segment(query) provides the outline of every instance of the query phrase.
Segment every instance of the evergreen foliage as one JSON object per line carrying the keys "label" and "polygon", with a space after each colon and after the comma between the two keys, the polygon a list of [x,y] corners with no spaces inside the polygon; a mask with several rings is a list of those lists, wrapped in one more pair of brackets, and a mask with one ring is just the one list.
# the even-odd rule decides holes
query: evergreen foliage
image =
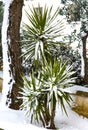
{"label": "evergreen foliage", "polygon": [[56,59],[59,59],[63,57],[64,62],[66,62],[68,59],[68,64],[73,66],[73,71],[74,69],[75,73],[76,74],[72,75],[78,78],[78,80],[76,80],[76,84],[82,84],[83,80],[81,77],[80,72],[81,74],[81,55],[79,54],[79,50],[76,50],[72,49],[72,48],[69,44],[67,47],[64,43],[64,45],[60,45],[59,49],[58,50],[58,51],[53,52],[53,56],[56,57],[58,58]]}
{"label": "evergreen foliage", "polygon": [[68,0],[70,1],[66,0],[62,0],[62,2],[64,5],[65,6],[61,9],[60,13],[64,15],[66,15],[68,23],[69,22],[76,21],[80,21],[82,19],[88,19],[88,1],[86,0]]}

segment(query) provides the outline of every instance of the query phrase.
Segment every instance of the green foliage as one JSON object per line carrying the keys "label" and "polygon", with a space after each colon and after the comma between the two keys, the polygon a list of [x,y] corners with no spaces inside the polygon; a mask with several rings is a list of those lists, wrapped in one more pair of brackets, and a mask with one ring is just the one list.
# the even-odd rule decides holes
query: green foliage
{"label": "green foliage", "polygon": [[63,25],[63,20],[61,20],[58,18],[59,12],[59,7],[53,14],[52,11],[52,6],[49,10],[47,6],[46,6],[43,8],[40,7],[40,4],[37,9],[33,7],[33,9],[29,8],[29,11],[26,11],[26,14],[29,21],[29,23],[24,23],[23,26],[23,35],[22,46],[23,50],[26,50],[23,53],[24,58],[25,56],[25,61],[29,61],[31,58],[35,61],[40,61],[40,62],[45,59],[49,59],[49,58],[51,54],[51,49],[52,51],[56,49],[59,43],[56,40],[56,38],[61,36],[62,35],[64,26]]}
{"label": "green foliage", "polygon": [[[24,83],[24,88],[22,88],[22,92],[23,91],[21,94],[23,95],[23,103],[21,107],[22,109],[26,111],[27,116],[31,115],[31,121],[35,120],[38,122],[42,121],[42,122],[44,126],[49,125],[48,123],[51,122],[50,127],[51,129],[51,125],[54,121],[55,114],[56,108],[56,104],[60,104],[62,108],[65,112],[67,115],[64,102],[65,100],[69,105],[70,98],[69,93],[66,92],[64,88],[68,87],[72,85],[75,79],[70,77],[75,73],[73,71],[72,73],[72,68],[71,66],[67,66],[67,62],[63,63],[63,61],[62,60],[58,61],[55,60],[53,64],[52,63],[52,62],[47,63],[47,61],[45,66],[42,66],[42,70],[39,73],[38,77],[35,77],[33,71],[32,73],[30,77],[30,78],[25,77],[25,76],[23,77]],[[54,113],[53,117],[52,114],[52,113]]]}
{"label": "green foliage", "polygon": [[68,58],[68,64],[73,66],[73,69],[76,73],[72,76],[77,77],[79,80],[77,80],[76,84],[80,84],[81,86],[82,82],[81,79],[78,78],[80,78],[82,77],[80,77],[81,69],[81,56],[79,52],[79,50],[74,50],[71,46],[67,45],[69,46],[63,45],[61,45],[59,49],[57,50],[59,51],[55,51],[53,55],[55,56],[53,57],[57,57],[59,59],[63,57],[64,63]]}
{"label": "green foliage", "polygon": [[0,3],[0,23],[2,23],[3,17],[3,5],[1,1]]}
{"label": "green foliage", "polygon": [[80,21],[82,19],[86,19],[87,18],[88,20],[88,1],[86,0],[68,0],[70,1],[66,0],[62,0],[62,2],[64,5],[64,6],[60,11],[61,14],[66,15],[68,23],[69,22],[76,21]]}

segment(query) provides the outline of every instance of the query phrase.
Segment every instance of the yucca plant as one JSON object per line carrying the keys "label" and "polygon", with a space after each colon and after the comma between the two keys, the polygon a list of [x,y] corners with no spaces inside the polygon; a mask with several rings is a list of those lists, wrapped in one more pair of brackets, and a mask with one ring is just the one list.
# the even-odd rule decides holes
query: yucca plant
{"label": "yucca plant", "polygon": [[46,62],[46,66],[42,66],[42,69],[37,79],[34,75],[33,73],[31,77],[30,76],[30,80],[27,78],[22,78],[24,79],[25,87],[21,90],[23,90],[23,103],[21,107],[21,108],[26,110],[27,114],[31,114],[31,119],[33,119],[33,117],[36,121],[40,121],[41,120],[44,126],[50,125],[48,126],[53,129],[55,128],[54,117],[55,119],[56,105],[59,104],[60,104],[62,108],[65,112],[67,115],[64,103],[65,100],[69,105],[70,98],[71,99],[69,95],[70,94],[65,91],[64,92],[64,88],[68,87],[72,85],[74,81],[74,78],[71,78],[71,77],[74,73],[71,66],[67,66],[67,62],[65,63],[62,62],[62,60],[58,61],[56,59],[52,65],[52,62]]}
{"label": "yucca plant", "polygon": [[29,23],[23,23],[23,29],[22,27],[23,33],[22,47],[24,51],[22,56],[26,57],[25,58],[25,61],[28,62],[31,58],[38,63],[40,62],[40,63],[46,58],[47,60],[50,59],[51,56],[52,58],[51,51],[54,51],[57,47],[59,43],[59,42],[56,41],[56,38],[59,38],[62,34],[63,36],[64,23],[62,19],[60,19],[59,14],[59,7],[53,14],[53,8],[48,9],[48,8],[46,5],[42,10],[39,4],[37,9],[33,7],[32,10],[29,6],[29,10],[26,11],[26,15],[28,19]]}
{"label": "yucca plant", "polygon": [[64,103],[64,99],[69,105],[70,98],[69,94],[63,90],[65,87],[69,87],[73,82],[73,78],[70,77],[73,73],[71,67],[67,67],[67,62],[63,63],[61,59],[61,61],[53,60],[56,58],[52,57],[52,52],[56,50],[60,42],[57,42],[56,39],[62,35],[64,26],[63,21],[58,18],[59,12],[59,8],[54,12],[56,13],[52,13],[52,6],[49,10],[45,5],[41,12],[41,8],[39,5],[37,11],[36,8],[31,9],[29,8],[30,14],[27,10],[26,12],[29,22],[29,24],[25,23],[23,25],[24,38],[22,42],[22,46],[24,51],[23,56],[25,57],[25,61],[27,62],[31,59],[36,62],[40,70],[40,72],[38,69],[38,74],[36,77],[33,71],[29,76],[30,78],[23,76],[24,84],[24,88],[21,90],[24,92],[20,93],[23,95],[23,103],[21,107],[23,109],[26,111],[26,114],[31,116],[31,122],[34,120],[38,122],[42,121],[44,127],[48,126],[53,129],[55,126],[54,120],[56,108],[57,103],[61,104],[62,109],[66,112],[65,106]]}

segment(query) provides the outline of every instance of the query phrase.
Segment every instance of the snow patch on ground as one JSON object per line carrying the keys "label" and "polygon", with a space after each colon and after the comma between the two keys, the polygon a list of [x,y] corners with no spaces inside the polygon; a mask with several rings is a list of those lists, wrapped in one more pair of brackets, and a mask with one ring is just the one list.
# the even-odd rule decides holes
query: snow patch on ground
{"label": "snow patch on ground", "polygon": [[79,116],[78,114],[71,110],[71,109],[67,104],[66,108],[68,115],[67,117],[66,114],[62,112],[60,108],[57,109],[56,120],[55,119],[56,125],[56,126],[60,128],[59,130],[88,130],[88,119],[83,117],[84,116]]}
{"label": "snow patch on ground", "polygon": [[[2,128],[6,130],[30,130],[28,129],[32,130],[36,129],[37,130],[45,130],[44,128],[32,125],[31,123],[30,125],[26,117],[25,116],[24,112],[20,110],[19,111],[17,110],[12,110],[6,107],[1,106],[1,103],[0,106],[0,128]],[[58,130],[88,130],[88,119],[83,117],[84,116],[79,116],[78,114],[71,110],[71,109],[66,103],[66,108],[68,115],[68,116],[63,112],[62,111],[60,106],[57,107],[56,115],[55,120],[56,128],[57,126]],[[78,90],[83,91],[84,91],[88,92],[88,88],[80,86],[75,85],[75,86],[68,88],[67,91],[74,93]]]}
{"label": "snow patch on ground", "polygon": [[22,130],[30,130],[28,129],[35,130],[33,129],[40,130],[44,130],[44,128],[38,128],[38,127],[31,124],[27,123],[26,116],[25,118],[24,112],[19,110],[20,111],[14,110],[12,110],[6,107],[2,107],[0,104],[0,128],[2,128],[6,130],[17,130],[21,129]]}
{"label": "snow patch on ground", "polygon": [[81,91],[88,92],[88,87],[84,86],[76,85],[73,86],[65,89],[65,90],[70,93],[74,93],[78,91]]}

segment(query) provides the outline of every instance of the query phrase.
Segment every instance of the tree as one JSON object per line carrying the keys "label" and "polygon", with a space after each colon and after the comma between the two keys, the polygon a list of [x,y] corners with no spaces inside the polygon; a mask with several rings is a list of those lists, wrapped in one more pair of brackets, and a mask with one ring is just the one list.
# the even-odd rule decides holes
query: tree
{"label": "tree", "polygon": [[83,45],[82,50],[83,48],[82,53],[82,58],[83,60],[82,59],[83,64],[83,68],[82,75],[84,78],[84,83],[87,84],[88,84],[88,62],[87,51],[86,47],[88,34],[88,30],[87,27],[84,33],[83,31],[81,36],[82,42],[82,47]]}
{"label": "tree", "polygon": [[[5,104],[9,107],[15,109],[19,109],[19,105],[20,105],[22,101],[18,101],[17,98],[19,94],[19,85],[23,85],[22,84],[22,79],[20,73],[21,75],[22,69],[22,60],[23,59],[19,58],[21,54],[20,42],[20,26],[21,18],[22,14],[23,0],[3,0],[4,4],[5,4],[4,9],[4,16],[2,30],[2,38],[3,56],[3,92],[2,90],[3,95],[2,102],[5,106]],[[20,81],[20,84],[19,83]]]}
{"label": "tree", "polygon": [[1,1],[0,4],[0,44],[1,42],[1,29],[3,18],[3,6]]}
{"label": "tree", "polygon": [[0,68],[2,65],[2,51],[1,38],[1,30],[3,18],[3,5],[1,1],[0,2]]}

